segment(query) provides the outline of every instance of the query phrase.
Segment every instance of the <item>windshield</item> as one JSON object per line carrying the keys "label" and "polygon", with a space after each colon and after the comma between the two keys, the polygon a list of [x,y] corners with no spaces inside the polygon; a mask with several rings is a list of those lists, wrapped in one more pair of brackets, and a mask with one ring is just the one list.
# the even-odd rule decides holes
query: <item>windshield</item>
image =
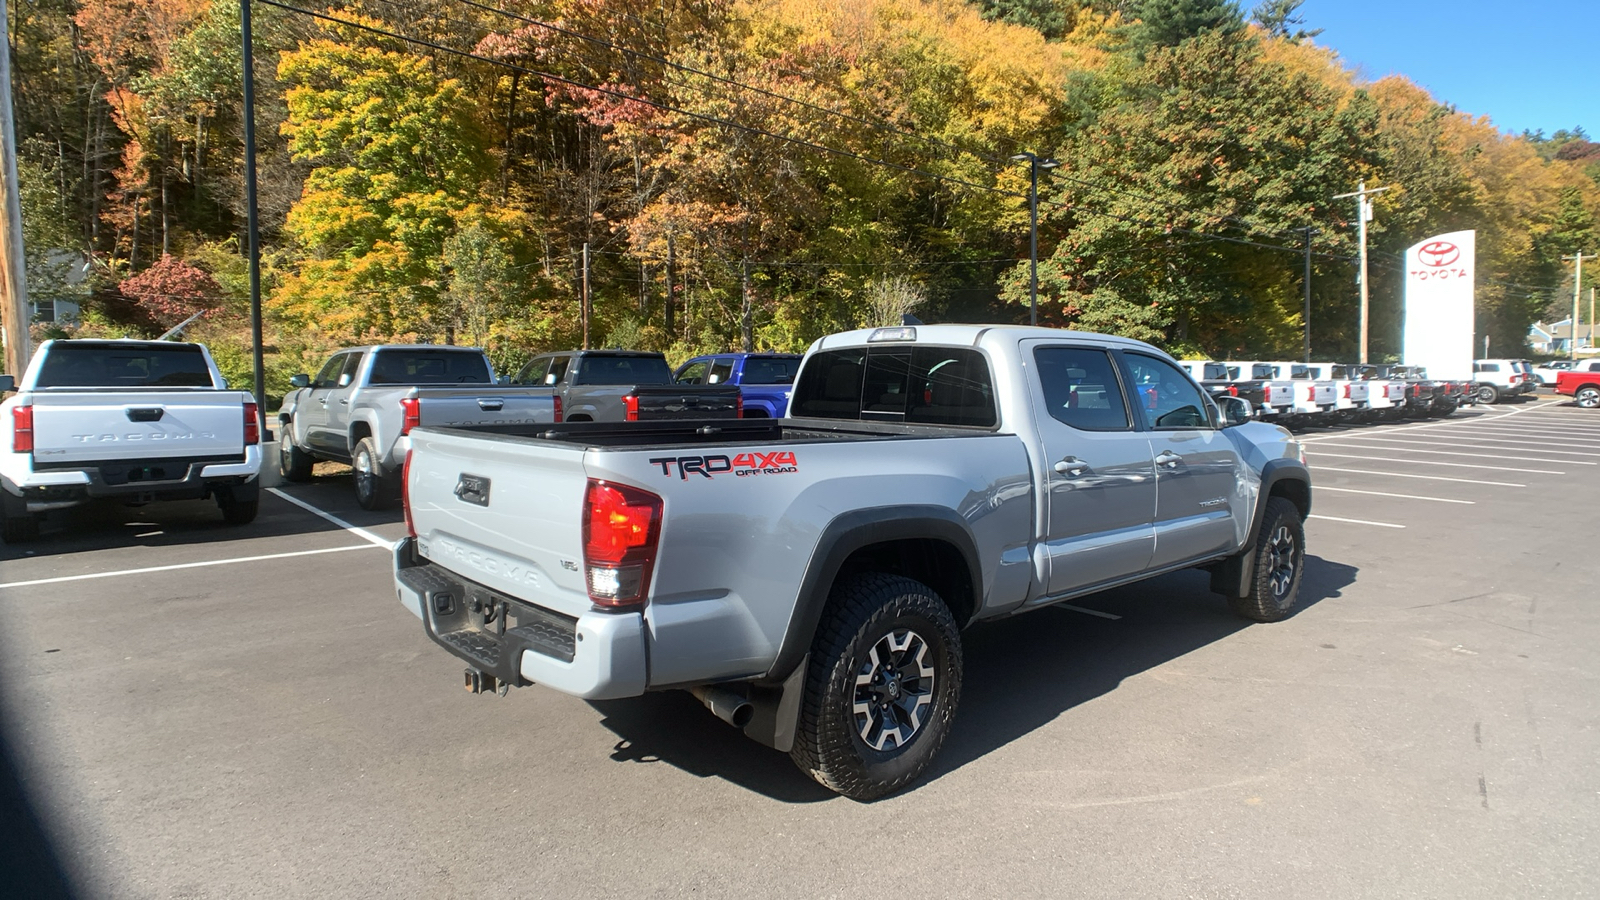
{"label": "windshield", "polygon": [[663,356],[655,355],[629,355],[625,356],[589,355],[581,358],[574,384],[589,385],[664,385],[673,383],[671,372]]}
{"label": "windshield", "polygon": [[59,342],[52,345],[38,375],[37,388],[117,387],[213,387],[213,381],[200,346],[191,344],[173,344],[169,346],[134,345],[93,342]]}
{"label": "windshield", "polygon": [[466,350],[391,348],[377,351],[368,381],[369,385],[387,385],[410,386],[429,384],[486,384],[492,381],[487,363],[481,352]]}

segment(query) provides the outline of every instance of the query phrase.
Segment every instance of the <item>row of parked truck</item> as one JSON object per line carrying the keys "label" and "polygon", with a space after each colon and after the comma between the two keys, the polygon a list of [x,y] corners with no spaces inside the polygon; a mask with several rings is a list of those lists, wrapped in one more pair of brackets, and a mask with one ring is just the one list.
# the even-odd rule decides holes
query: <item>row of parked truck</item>
{"label": "row of parked truck", "polygon": [[1481,398],[1476,382],[1429,378],[1424,367],[1398,365],[1282,362],[1278,361],[1184,361],[1179,364],[1215,397],[1232,396],[1248,401],[1256,417],[1292,427],[1449,416],[1462,406],[1478,403]]}

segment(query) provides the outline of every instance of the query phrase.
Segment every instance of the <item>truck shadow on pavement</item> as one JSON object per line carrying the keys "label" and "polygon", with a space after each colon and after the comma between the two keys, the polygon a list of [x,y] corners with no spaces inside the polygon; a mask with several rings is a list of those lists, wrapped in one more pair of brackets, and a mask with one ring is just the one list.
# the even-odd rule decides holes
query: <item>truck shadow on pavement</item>
{"label": "truck shadow on pavement", "polygon": [[[1114,620],[1060,607],[973,628],[964,634],[965,672],[963,695],[952,733],[928,774],[901,794],[913,791],[1046,725],[1068,710],[1115,690],[1124,680],[1250,627],[1289,627],[1249,623],[1234,616],[1222,599],[1209,592],[1206,574],[1189,570],[1080,599],[1074,605],[1121,617]],[[784,803],[808,803],[838,798],[800,772],[786,755],[757,744],[718,720],[687,692],[674,691],[615,701],[590,701],[604,717],[602,724],[619,736],[611,757],[618,762],[665,763],[701,778],[717,777]],[[1324,600],[1336,598],[1356,579],[1358,568],[1308,555],[1300,592],[1300,613]]]}
{"label": "truck shadow on pavement", "polygon": [[[134,506],[111,502],[101,502],[46,512],[39,539],[21,544],[0,544],[0,561],[139,547],[170,547],[235,542],[258,538],[337,533],[340,527],[264,491],[259,515],[250,525],[227,526],[214,500],[166,501]],[[309,483],[283,486],[278,489],[304,500],[355,525],[365,527],[402,521],[403,515],[399,508],[373,512],[358,508],[348,476],[318,476]]]}

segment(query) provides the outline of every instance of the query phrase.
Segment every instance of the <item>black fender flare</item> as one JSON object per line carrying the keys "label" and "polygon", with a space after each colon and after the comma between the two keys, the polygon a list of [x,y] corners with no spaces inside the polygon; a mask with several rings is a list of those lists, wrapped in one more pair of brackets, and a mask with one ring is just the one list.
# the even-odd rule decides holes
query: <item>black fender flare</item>
{"label": "black fender flare", "polygon": [[[845,561],[859,549],[883,542],[913,539],[941,540],[955,547],[962,555],[969,574],[975,609],[982,606],[982,571],[974,539],[966,521],[951,509],[928,505],[907,505],[865,508],[840,514],[826,525],[816,543],[796,597],[795,606],[777,656],[765,676],[769,682],[784,682],[808,652],[834,583]],[[966,625],[957,609],[958,624]]]}
{"label": "black fender flare", "polygon": [[975,541],[965,520],[952,510],[926,504],[866,508],[843,513],[827,523],[817,540],[797,594],[794,609],[777,656],[764,677],[748,687],[747,694],[757,709],[743,733],[756,741],[787,753],[792,747],[812,642],[825,610],[833,584],[847,559],[858,550],[882,542],[912,539],[929,539],[947,542],[961,552],[970,578],[974,609],[965,616],[957,615],[959,625],[983,604],[982,573]]}
{"label": "black fender flare", "polygon": [[1305,501],[1302,514],[1309,515],[1311,507],[1311,480],[1308,468],[1299,459],[1281,458],[1268,461],[1262,468],[1260,487],[1244,545],[1238,553],[1223,560],[1212,568],[1211,590],[1225,596],[1248,597],[1251,572],[1248,564],[1264,518],[1266,507],[1276,485],[1291,481],[1303,483],[1305,490]]}

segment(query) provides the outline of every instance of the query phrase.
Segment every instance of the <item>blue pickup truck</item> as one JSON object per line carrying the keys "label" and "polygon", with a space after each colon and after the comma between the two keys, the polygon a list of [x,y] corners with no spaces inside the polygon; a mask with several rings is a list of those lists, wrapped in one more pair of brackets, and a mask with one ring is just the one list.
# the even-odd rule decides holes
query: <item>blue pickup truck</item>
{"label": "blue pickup truck", "polygon": [[738,385],[743,396],[743,417],[748,418],[783,418],[786,413],[795,375],[803,356],[795,354],[760,353],[731,353],[696,357],[688,361],[675,371],[675,383],[689,385]]}

